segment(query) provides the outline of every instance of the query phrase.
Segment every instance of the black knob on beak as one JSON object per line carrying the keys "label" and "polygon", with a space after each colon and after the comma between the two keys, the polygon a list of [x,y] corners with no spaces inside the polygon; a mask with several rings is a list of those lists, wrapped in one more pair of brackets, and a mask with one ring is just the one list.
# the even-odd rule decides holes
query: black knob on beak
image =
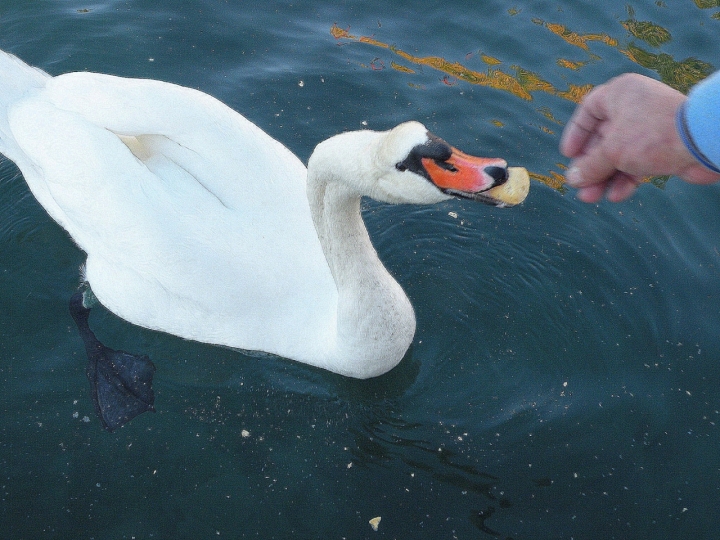
{"label": "black knob on beak", "polygon": [[484,168],[484,172],[495,180],[493,187],[504,184],[508,179],[508,173],[507,168],[495,166],[489,166]]}

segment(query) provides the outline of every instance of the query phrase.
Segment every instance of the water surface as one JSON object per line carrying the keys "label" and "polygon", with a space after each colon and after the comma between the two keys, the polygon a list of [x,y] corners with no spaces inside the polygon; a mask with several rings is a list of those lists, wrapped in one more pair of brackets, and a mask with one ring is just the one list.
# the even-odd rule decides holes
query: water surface
{"label": "water surface", "polygon": [[[0,5],[0,47],[53,74],[81,70],[159,79],[198,88],[228,103],[306,160],[317,142],[346,129],[385,129],[412,118],[467,152],[501,157],[531,170],[536,180],[525,204],[508,211],[457,200],[433,207],[394,207],[365,202],[363,214],[380,256],[413,300],[419,322],[415,341],[404,363],[385,377],[360,383],[280,359],[251,357],[137,328],[98,308],[92,313],[95,331],[111,347],[147,353],[156,364],[156,414],[144,414],[114,434],[104,432],[94,417],[84,370],[84,352],[66,308],[85,256],[32,198],[16,169],[6,160],[0,164],[0,534],[7,538],[421,538],[608,539],[715,538],[720,480],[720,314],[719,187],[691,187],[673,179],[654,179],[625,204],[582,205],[562,185],[565,161],[557,150],[559,136],[577,101],[593,86],[627,70],[643,73],[685,90],[720,66],[720,7],[716,0],[612,2],[359,2],[245,3],[233,1],[51,0]],[[377,533],[367,522],[382,516]]]}

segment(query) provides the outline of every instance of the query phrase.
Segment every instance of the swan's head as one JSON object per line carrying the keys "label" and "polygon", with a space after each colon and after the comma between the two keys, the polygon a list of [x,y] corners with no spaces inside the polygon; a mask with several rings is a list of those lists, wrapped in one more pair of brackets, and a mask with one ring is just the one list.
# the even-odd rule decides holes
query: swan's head
{"label": "swan's head", "polygon": [[333,179],[342,182],[358,193],[383,202],[431,204],[455,197],[471,199],[497,206],[512,206],[524,199],[529,185],[527,174],[518,176],[516,169],[509,171],[505,160],[497,158],[482,158],[465,154],[431,133],[419,122],[406,122],[386,132],[359,131],[341,134],[320,144],[311,158],[309,168],[324,162],[327,167],[333,169]]}

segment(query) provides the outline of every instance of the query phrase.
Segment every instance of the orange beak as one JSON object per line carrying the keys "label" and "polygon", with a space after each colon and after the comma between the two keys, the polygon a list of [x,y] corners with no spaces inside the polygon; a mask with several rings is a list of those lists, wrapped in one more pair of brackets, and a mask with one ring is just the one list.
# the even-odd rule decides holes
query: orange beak
{"label": "orange beak", "polygon": [[437,187],[449,194],[470,196],[488,190],[505,182],[508,178],[507,165],[506,161],[498,158],[484,158],[472,156],[453,148],[451,158],[441,162],[425,157],[421,161],[432,181]]}

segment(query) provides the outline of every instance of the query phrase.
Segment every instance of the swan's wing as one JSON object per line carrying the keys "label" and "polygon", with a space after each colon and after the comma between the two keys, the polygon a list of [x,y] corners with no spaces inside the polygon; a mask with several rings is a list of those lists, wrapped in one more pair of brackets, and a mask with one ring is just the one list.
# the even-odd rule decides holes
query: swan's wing
{"label": "swan's wing", "polygon": [[39,69],[29,66],[13,55],[0,50],[0,152],[17,163],[22,160],[22,152],[17,146],[8,123],[7,110],[10,106],[32,93],[44,87],[50,79],[49,75]]}
{"label": "swan's wing", "polygon": [[[8,122],[25,157],[21,170],[38,200],[88,254],[87,276],[100,301],[113,312],[136,324],[193,339],[285,354],[307,338],[308,328],[328,328],[336,302],[336,290],[313,225],[305,192],[305,169],[294,156],[247,121],[207,96],[198,96],[219,114],[202,116],[203,107],[194,102],[197,124],[186,113],[185,120],[171,130],[156,114],[154,130],[147,119],[154,112],[140,113],[111,82],[118,82],[139,99],[138,86],[147,88],[159,105],[166,84],[96,76],[89,79],[90,85],[100,79],[102,88],[85,95],[100,111],[74,99],[69,86],[35,93],[12,106]],[[178,96],[167,117],[172,128],[173,112],[184,115],[182,99],[198,93],[170,86],[170,97]],[[105,89],[120,100],[106,104]],[[245,163],[237,154],[253,156]]]}
{"label": "swan's wing", "polygon": [[[146,244],[149,238],[148,233],[157,229],[154,214],[159,206],[166,205],[170,190],[143,163],[134,158],[130,151],[116,135],[89,122],[78,114],[59,109],[53,104],[41,98],[28,98],[14,105],[9,111],[8,118],[14,139],[23,153],[23,161],[19,165],[32,192],[52,217],[67,230],[80,247],[90,254],[102,254],[105,249],[118,254],[134,246]],[[206,198],[202,189],[196,189],[194,200],[200,206]],[[172,234],[173,221],[166,217],[164,225],[168,234]],[[192,183],[187,183],[183,188],[192,189]]]}
{"label": "swan's wing", "polygon": [[162,150],[171,159],[186,170],[228,207],[251,208],[268,205],[279,210],[280,199],[293,201],[305,199],[305,168],[294,154],[245,118],[211,96],[195,90],[155,80],[131,79],[91,73],[71,73],[54,78],[48,82],[45,95],[59,109],[77,113],[93,124],[120,135],[161,138],[168,142]]}

